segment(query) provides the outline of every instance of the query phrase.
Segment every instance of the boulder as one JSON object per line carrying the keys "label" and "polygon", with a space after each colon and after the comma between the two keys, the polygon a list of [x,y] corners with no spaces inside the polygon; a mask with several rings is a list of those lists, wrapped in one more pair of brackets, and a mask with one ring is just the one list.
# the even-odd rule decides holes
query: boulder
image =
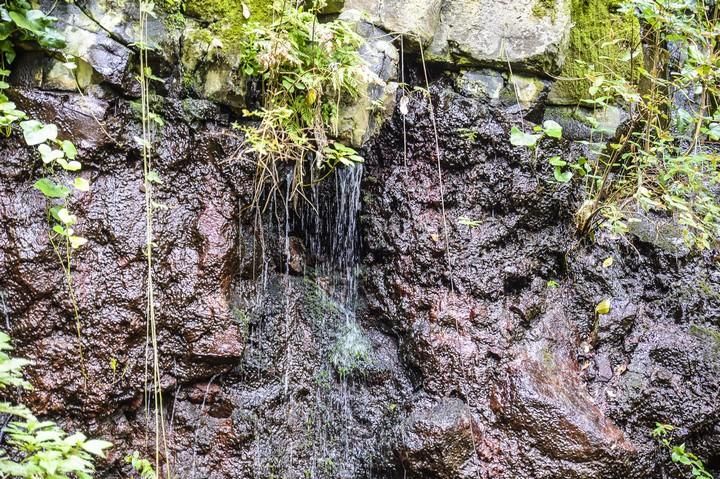
{"label": "boulder", "polygon": [[363,12],[367,19],[389,32],[400,33],[424,46],[427,59],[451,63],[500,65],[505,66],[510,63],[535,72],[557,72],[564,62],[564,52],[572,25],[569,0],[434,0],[426,2],[393,0],[346,0],[345,9],[356,9]]}

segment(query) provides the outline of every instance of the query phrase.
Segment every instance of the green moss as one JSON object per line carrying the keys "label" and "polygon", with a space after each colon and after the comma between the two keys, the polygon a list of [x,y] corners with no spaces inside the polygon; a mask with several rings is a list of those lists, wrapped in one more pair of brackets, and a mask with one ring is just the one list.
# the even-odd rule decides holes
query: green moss
{"label": "green moss", "polygon": [[720,331],[714,328],[692,325],[689,330],[690,334],[691,334],[697,337],[707,339],[712,341],[714,350],[716,351],[720,351]]}
{"label": "green moss", "polygon": [[[236,25],[251,21],[262,23],[271,22],[273,15],[272,1],[266,0],[185,0],[185,12],[190,16],[206,22],[221,22],[230,25]],[[250,15],[247,20],[244,15],[244,5],[249,10]]]}
{"label": "green moss", "polygon": [[[631,15],[620,14],[613,11],[616,0],[572,0],[572,19],[574,24],[570,36],[568,51],[560,77],[551,90],[548,102],[554,104],[576,104],[588,96],[589,81],[583,80],[589,65],[593,65],[598,72],[630,78],[633,62],[629,61],[630,49],[639,44],[639,27],[637,19]],[[636,68],[641,65],[642,59],[637,53],[634,60]]]}
{"label": "green moss", "polygon": [[533,7],[532,12],[533,15],[538,18],[550,17],[553,22],[557,19],[557,7],[556,0],[537,0]]}

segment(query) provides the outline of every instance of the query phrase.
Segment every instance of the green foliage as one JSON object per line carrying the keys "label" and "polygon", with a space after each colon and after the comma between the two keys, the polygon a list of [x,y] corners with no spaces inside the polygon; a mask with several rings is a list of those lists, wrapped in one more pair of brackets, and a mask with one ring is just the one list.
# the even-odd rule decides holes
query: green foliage
{"label": "green foliage", "polygon": [[708,479],[713,479],[713,477],[706,469],[703,462],[694,454],[686,450],[685,444],[673,445],[671,441],[672,432],[676,428],[671,425],[657,422],[652,432],[652,436],[660,442],[670,452],[671,460],[675,463],[689,468],[693,478]]}
{"label": "green foliage", "polygon": [[264,89],[264,106],[256,111],[245,111],[246,117],[258,119],[258,127],[244,127],[247,149],[255,154],[258,164],[254,204],[258,205],[262,196],[278,191],[278,166],[283,164],[295,166],[290,196],[297,194],[305,184],[327,174],[339,164],[350,166],[363,160],[356,151],[338,142],[330,142],[327,136],[338,136],[339,108],[344,101],[357,97],[362,83],[362,62],[357,52],[362,40],[347,24],[339,20],[323,23],[318,22],[315,10],[282,6],[276,2],[274,21],[267,23],[248,22],[241,25],[242,32],[233,48],[240,60],[238,67],[243,76],[262,79]]}
{"label": "green foliage", "polygon": [[[545,120],[542,125],[537,125],[533,127],[534,134],[526,133],[514,126],[511,128],[510,143],[514,146],[522,146],[530,148],[534,153],[535,160],[537,159],[539,142],[542,138],[547,137],[557,139],[562,139],[562,126],[552,120]],[[573,177],[574,173],[578,173],[582,178],[592,169],[586,158],[580,158],[577,162],[573,162],[564,160],[559,156],[553,156],[548,159],[549,164],[553,167],[553,174],[556,181],[560,183],[568,183]]]}
{"label": "green foliage", "polygon": [[[82,433],[68,434],[51,421],[39,421],[26,406],[0,401],[0,414],[7,414],[18,418],[8,424],[4,432],[7,436],[4,447],[0,452],[0,477],[31,479],[89,479],[93,477],[95,459],[105,457],[104,450],[112,446],[108,441],[89,439]],[[30,390],[30,385],[22,378],[22,368],[28,365],[30,361],[10,357],[8,353],[13,349],[8,335],[0,331],[0,391],[12,386]]]}
{"label": "green foliage", "polygon": [[125,461],[130,464],[133,470],[139,475],[140,479],[153,479],[157,477],[154,469],[150,461],[140,456],[139,452],[134,451],[132,455],[125,456]]}
{"label": "green foliage", "polygon": [[569,43],[565,60],[558,80],[552,86],[548,100],[555,104],[577,105],[586,95],[589,84],[585,78],[588,70],[592,68],[602,73],[616,77],[630,79],[637,78],[637,67],[642,64],[642,50],[639,44],[639,23],[633,15],[617,11],[617,0],[571,0],[571,8],[573,27],[570,31]]}
{"label": "green foliage", "polygon": [[[48,218],[50,225],[50,242],[62,266],[75,316],[80,360],[84,378],[88,379],[83,359],[80,318],[71,275],[72,252],[86,243],[86,239],[76,234],[73,227],[77,222],[77,217],[69,211],[72,191],[85,192],[89,190],[89,181],[76,174],[83,166],[77,159],[78,152],[74,144],[68,140],[59,140],[57,126],[29,118],[12,103],[4,92],[10,87],[6,80],[10,74],[9,66],[15,59],[15,43],[31,41],[46,49],[63,48],[65,44],[62,35],[54,28],[55,18],[33,9],[26,0],[0,0],[0,78],[0,131],[9,137],[18,120],[26,145],[36,147],[43,165],[45,176],[34,183],[34,187],[48,200]],[[65,63],[66,68],[76,68],[73,63]]]}
{"label": "green foliage", "polygon": [[[587,186],[589,197],[578,215],[578,225],[585,231],[599,223],[613,233],[622,234],[628,231],[628,222],[639,221],[638,214],[653,212],[672,215],[680,226],[687,244],[700,249],[710,248],[715,245],[720,234],[720,208],[715,191],[720,181],[718,146],[716,142],[720,112],[719,106],[720,92],[720,26],[718,8],[693,0],[680,0],[661,4],[651,0],[627,0],[621,11],[636,15],[644,29],[644,41],[650,54],[644,68],[638,67],[640,79],[637,83],[620,76],[600,74],[592,70],[588,72],[590,98],[584,103],[601,108],[616,102],[632,113],[629,132],[616,139],[601,157]],[[680,65],[671,64],[668,42],[672,42],[683,61]]]}
{"label": "green foliage", "polygon": [[57,19],[46,15],[41,11],[33,9],[31,4],[24,0],[0,0],[0,129],[7,137],[14,123],[25,118],[25,113],[17,109],[15,104],[9,100],[4,92],[10,86],[6,81],[11,72],[9,68],[16,56],[15,46],[16,42],[36,42],[41,48],[52,49],[63,48],[65,44],[62,35],[52,27]]}

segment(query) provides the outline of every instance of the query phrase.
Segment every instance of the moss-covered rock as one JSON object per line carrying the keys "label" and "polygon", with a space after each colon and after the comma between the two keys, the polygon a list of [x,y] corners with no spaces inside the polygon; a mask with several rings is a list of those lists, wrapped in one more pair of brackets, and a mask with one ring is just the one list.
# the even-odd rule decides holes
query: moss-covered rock
{"label": "moss-covered rock", "polygon": [[579,103],[581,99],[588,97],[589,82],[584,79],[589,65],[593,65],[596,71],[623,76],[628,78],[632,75],[633,62],[635,67],[641,65],[641,61],[637,56],[631,62],[630,49],[639,44],[639,27],[636,17],[616,12],[618,0],[572,0],[572,20],[574,25],[571,30],[569,43],[565,60],[559,79],[552,88],[548,99],[549,103],[559,105],[573,105]]}

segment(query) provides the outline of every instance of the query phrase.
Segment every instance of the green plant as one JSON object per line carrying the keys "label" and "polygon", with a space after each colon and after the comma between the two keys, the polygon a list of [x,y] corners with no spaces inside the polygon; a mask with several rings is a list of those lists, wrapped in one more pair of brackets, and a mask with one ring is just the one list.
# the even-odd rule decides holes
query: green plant
{"label": "green plant", "polygon": [[[586,186],[588,197],[577,215],[580,231],[587,231],[599,225],[616,234],[626,234],[630,222],[639,221],[641,216],[650,212],[672,216],[680,226],[687,245],[702,249],[713,247],[720,234],[720,208],[715,191],[720,181],[718,146],[720,127],[720,52],[718,42],[720,35],[720,8],[717,3],[692,0],[657,1],[653,0],[626,0],[622,7],[622,12],[635,14],[642,27],[642,38],[646,48],[645,65],[638,68],[639,81],[631,81],[620,76],[596,73],[591,67],[587,75],[591,85],[585,104],[597,108],[604,108],[611,104],[618,104],[631,113],[631,119],[623,132],[609,144],[598,160]],[[673,56],[670,52],[671,47],[677,53]]]}
{"label": "green plant", "polygon": [[[5,81],[11,73],[9,69],[16,57],[15,42],[33,41],[44,49],[64,48],[65,42],[60,32],[54,29],[55,18],[33,9],[29,3],[23,0],[4,0],[0,5],[0,129],[8,137],[18,121],[26,144],[36,148],[43,165],[44,176],[35,182],[34,187],[43,194],[48,201],[48,219],[51,229],[49,240],[62,266],[75,321],[81,369],[86,385],[88,380],[83,351],[80,315],[72,277],[72,256],[74,251],[86,243],[86,239],[76,233],[77,216],[71,212],[70,200],[73,194],[87,192],[90,186],[89,181],[78,174],[82,167],[77,150],[72,141],[59,139],[57,125],[44,123],[34,119],[27,119],[27,115],[11,102],[5,92],[11,86]],[[74,64],[67,62],[66,67],[74,69]]]}
{"label": "green plant", "polygon": [[[537,161],[540,140],[545,137],[560,139],[562,138],[562,126],[552,120],[545,120],[542,125],[537,125],[532,128],[535,133],[526,133],[514,125],[511,129],[510,142],[513,146],[521,146],[530,148],[533,152],[534,156],[533,163]],[[555,180],[560,183],[568,183],[576,172],[582,177],[586,175],[591,169],[586,158],[580,158],[575,162],[563,160],[560,156],[553,156],[548,159],[549,164],[553,167],[553,171]]]}
{"label": "green plant", "polygon": [[361,372],[371,365],[371,357],[372,347],[357,324],[352,323],[345,326],[336,341],[331,353],[330,361],[342,379],[356,373]]}
{"label": "green plant", "polygon": [[250,21],[243,25],[238,47],[239,69],[245,77],[262,79],[264,92],[262,109],[244,112],[247,117],[257,119],[260,125],[253,127],[235,126],[244,131],[246,148],[256,156],[256,187],[252,204],[260,206],[264,196],[268,199],[278,191],[281,175],[279,165],[294,165],[290,196],[295,197],[307,182],[318,181],[328,175],[338,164],[351,165],[363,161],[355,150],[336,141],[330,142],[327,136],[337,136],[339,132],[339,111],[343,102],[358,97],[364,72],[358,50],[362,39],[341,20],[320,23],[317,18],[318,6],[308,8],[291,6],[284,2],[274,2],[274,20],[269,24]]}
{"label": "green plant", "polygon": [[139,475],[140,479],[153,479],[157,476],[155,470],[152,465],[150,461],[140,456],[139,452],[135,451],[130,455],[126,456],[125,459],[126,463],[130,464],[134,472],[135,472]]}
{"label": "green plant", "polygon": [[662,444],[670,453],[672,462],[678,464],[689,467],[693,478],[708,479],[713,479],[713,476],[707,471],[703,462],[696,455],[691,452],[686,450],[685,444],[676,445],[672,444],[671,439],[672,432],[676,429],[674,426],[657,422],[652,432],[652,436]]}
{"label": "green plant", "polygon": [[[17,418],[4,429],[7,436],[4,449],[0,449],[0,477],[6,478],[40,479],[89,479],[93,477],[95,459],[105,457],[104,451],[113,445],[106,441],[88,438],[82,433],[68,434],[51,421],[39,421],[26,406],[5,401],[0,401],[0,414],[6,414]],[[8,334],[0,331],[0,393],[9,387],[31,389],[30,384],[22,377],[22,369],[31,363],[28,360],[10,357],[9,352],[13,350]]]}

